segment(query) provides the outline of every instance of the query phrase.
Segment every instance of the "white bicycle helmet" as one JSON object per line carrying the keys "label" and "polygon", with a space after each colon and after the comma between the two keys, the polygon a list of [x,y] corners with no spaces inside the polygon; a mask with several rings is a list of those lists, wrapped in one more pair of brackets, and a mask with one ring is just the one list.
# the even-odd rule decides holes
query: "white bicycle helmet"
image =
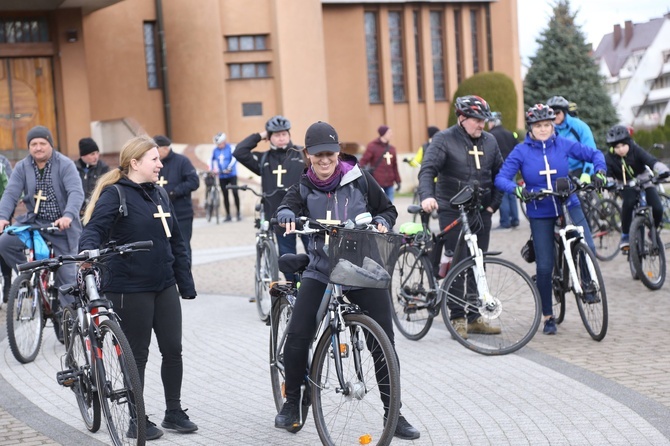
{"label": "white bicycle helmet", "polygon": [[213,142],[218,145],[219,144],[226,141],[226,134],[222,132],[220,132],[215,135],[213,139]]}

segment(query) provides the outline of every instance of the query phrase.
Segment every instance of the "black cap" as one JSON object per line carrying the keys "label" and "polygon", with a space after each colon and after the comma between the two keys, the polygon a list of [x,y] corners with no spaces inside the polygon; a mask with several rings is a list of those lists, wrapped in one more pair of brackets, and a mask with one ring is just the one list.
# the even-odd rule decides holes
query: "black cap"
{"label": "black cap", "polygon": [[35,126],[28,131],[27,136],[27,145],[30,146],[31,139],[40,138],[45,138],[53,148],[53,137],[49,129],[43,126]]}
{"label": "black cap", "polygon": [[99,149],[95,141],[91,137],[88,137],[80,139],[79,144],[79,150],[80,156],[84,156],[94,152],[99,151]]}
{"label": "black cap", "polygon": [[326,122],[318,121],[310,126],[307,131],[305,137],[305,144],[308,154],[313,155],[323,152],[340,152],[340,148],[338,134],[332,126]]}
{"label": "black cap", "polygon": [[165,136],[161,135],[157,135],[153,137],[153,138],[158,147],[169,147],[171,144],[171,140]]}

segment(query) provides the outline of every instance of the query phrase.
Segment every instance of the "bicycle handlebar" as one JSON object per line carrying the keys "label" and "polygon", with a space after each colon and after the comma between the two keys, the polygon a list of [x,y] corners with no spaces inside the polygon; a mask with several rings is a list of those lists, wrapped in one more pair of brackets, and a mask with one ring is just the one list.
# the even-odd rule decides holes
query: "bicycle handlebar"
{"label": "bicycle handlebar", "polygon": [[266,193],[262,192],[260,193],[255,190],[247,185],[226,185],[226,189],[233,190],[251,191],[255,195],[260,198],[268,198],[273,196],[281,191],[286,192],[289,188],[279,188],[275,190],[271,193]]}
{"label": "bicycle handlebar", "polygon": [[[379,232],[375,225],[371,223],[357,224],[349,220],[343,223],[331,224],[323,223],[311,218],[304,216],[296,217],[295,225],[296,223],[296,229],[291,232],[293,234],[306,235],[322,232],[329,232],[335,228],[369,230],[375,232]],[[276,218],[272,218],[270,222],[273,226],[279,224]],[[303,229],[297,229],[299,225]],[[313,228],[311,225],[317,226]]]}
{"label": "bicycle handlebar", "polygon": [[[30,224],[28,230],[38,230],[44,232],[51,233],[59,231],[60,229],[52,223],[47,225]],[[4,231],[11,235],[16,235],[16,230],[8,226]],[[22,226],[27,226],[25,225],[19,225]]]}

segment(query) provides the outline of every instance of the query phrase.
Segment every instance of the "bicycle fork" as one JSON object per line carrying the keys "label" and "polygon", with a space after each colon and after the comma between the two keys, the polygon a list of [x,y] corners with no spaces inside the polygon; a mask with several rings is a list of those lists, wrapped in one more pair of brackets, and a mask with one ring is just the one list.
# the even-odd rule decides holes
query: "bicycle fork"
{"label": "bicycle fork", "polygon": [[490,316],[493,314],[500,314],[500,311],[494,312],[497,305],[500,305],[495,300],[489,289],[484,266],[484,258],[482,250],[478,247],[476,234],[466,234],[464,238],[469,247],[470,252],[475,262],[474,272],[478,295],[481,299],[483,308],[487,311],[481,315]]}

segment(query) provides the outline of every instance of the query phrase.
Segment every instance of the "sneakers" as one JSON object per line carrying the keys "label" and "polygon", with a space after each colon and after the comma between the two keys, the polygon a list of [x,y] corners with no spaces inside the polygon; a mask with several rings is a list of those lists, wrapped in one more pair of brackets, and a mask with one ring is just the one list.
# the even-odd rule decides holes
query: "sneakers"
{"label": "sneakers", "polygon": [[509,232],[513,229],[511,227],[507,226],[507,227],[499,225],[495,228],[493,228],[494,231],[503,232]]}
{"label": "sneakers", "polygon": [[166,410],[164,419],[161,425],[163,428],[175,430],[181,433],[189,433],[198,430],[198,427],[195,423],[191,422],[185,410],[179,409],[174,410]]}
{"label": "sneakers", "polygon": [[[147,415],[146,420],[146,440],[154,440],[159,438],[163,435],[163,431],[157,428],[155,423],[151,422]],[[137,438],[137,430],[136,421],[132,418],[126,436],[129,438]]]}
{"label": "sneakers", "polygon": [[242,221],[242,217],[241,214],[238,213],[237,216],[237,221]]}
{"label": "sneakers", "polygon": [[461,318],[457,318],[452,320],[452,325],[460,337],[464,339],[468,339],[468,332],[466,319],[463,317]]}
{"label": "sneakers", "polygon": [[620,251],[621,250],[626,250],[628,249],[630,245],[629,240],[629,234],[622,234],[619,246]]}
{"label": "sneakers", "polygon": [[554,317],[553,316],[545,320],[544,324],[543,333],[547,335],[555,335],[557,332],[557,328]]}
{"label": "sneakers", "polygon": [[501,328],[492,326],[485,321],[481,316],[475,320],[467,324],[467,333],[480,334],[501,334]]}
{"label": "sneakers", "polygon": [[414,440],[420,438],[420,432],[407,421],[404,416],[400,415],[398,418],[397,424],[394,433],[394,437],[406,440]]}
{"label": "sneakers", "polygon": [[230,222],[232,221],[232,217],[229,215],[228,214],[224,220],[224,222]]}
{"label": "sneakers", "polygon": [[278,428],[287,430],[294,433],[301,427],[299,408],[297,403],[287,400],[283,405],[281,411],[275,416],[275,427]]}

